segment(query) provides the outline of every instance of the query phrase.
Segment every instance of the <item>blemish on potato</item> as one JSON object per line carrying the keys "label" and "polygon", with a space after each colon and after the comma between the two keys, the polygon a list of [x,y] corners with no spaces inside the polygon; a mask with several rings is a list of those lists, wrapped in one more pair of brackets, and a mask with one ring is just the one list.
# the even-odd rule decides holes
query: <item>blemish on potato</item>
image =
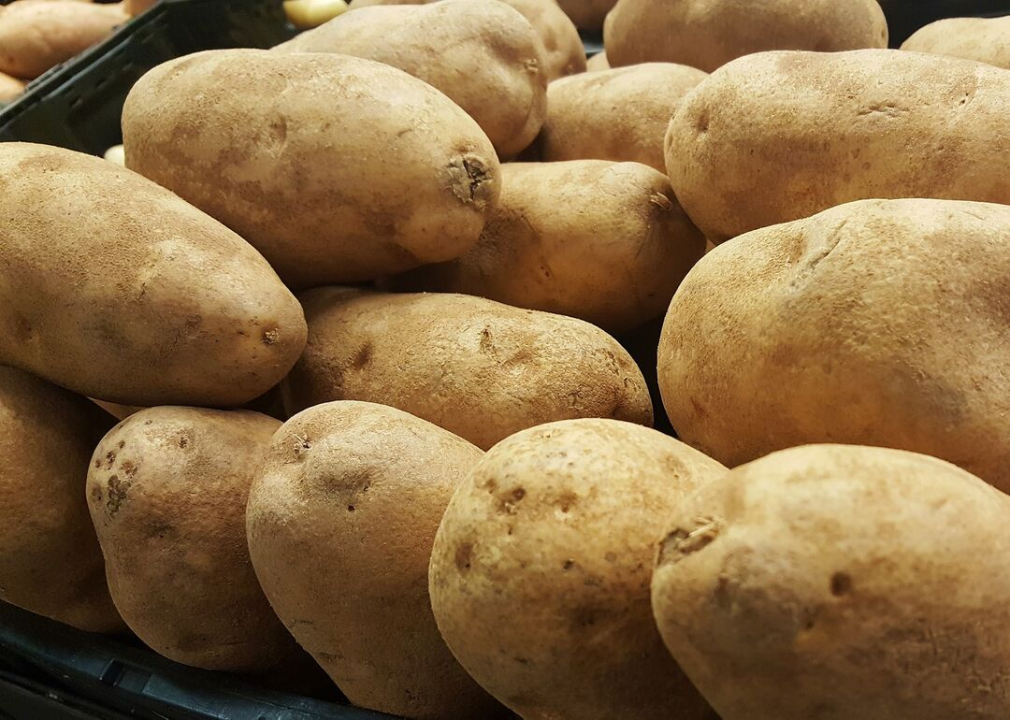
{"label": "blemish on potato", "polygon": [[831,579],[830,586],[831,594],[836,597],[841,597],[848,594],[852,591],[853,583],[851,576],[842,572],[838,572],[833,575]]}
{"label": "blemish on potato", "polygon": [[470,543],[462,543],[457,549],[455,555],[455,564],[457,569],[462,572],[470,570],[473,557],[473,545]]}

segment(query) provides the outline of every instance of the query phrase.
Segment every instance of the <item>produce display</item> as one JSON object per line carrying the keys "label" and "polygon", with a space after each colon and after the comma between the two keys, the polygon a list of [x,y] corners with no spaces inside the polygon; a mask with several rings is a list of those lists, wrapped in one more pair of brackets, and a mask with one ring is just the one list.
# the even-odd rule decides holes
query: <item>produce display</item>
{"label": "produce display", "polygon": [[[1002,19],[941,21],[887,51],[888,27],[876,1],[584,0],[293,0],[277,1],[261,48],[205,50],[119,75],[116,103],[87,84],[53,73],[5,114],[64,103],[80,116],[121,117],[122,133],[65,133],[96,156],[35,142],[0,142],[0,492],[0,601],[86,632],[108,634],[219,679],[311,695],[408,720],[1006,720],[1010,715],[1010,578],[1001,566],[1010,501],[1010,76]],[[153,3],[22,0],[0,8],[0,99]],[[94,684],[120,698],[172,683],[109,663]],[[216,688],[178,716],[280,720],[282,711],[245,704],[234,718]],[[164,7],[122,30],[153,33],[171,13]],[[605,53],[586,59],[606,15]],[[7,666],[0,668],[0,716],[6,716]],[[8,123],[5,138],[36,139]]]}

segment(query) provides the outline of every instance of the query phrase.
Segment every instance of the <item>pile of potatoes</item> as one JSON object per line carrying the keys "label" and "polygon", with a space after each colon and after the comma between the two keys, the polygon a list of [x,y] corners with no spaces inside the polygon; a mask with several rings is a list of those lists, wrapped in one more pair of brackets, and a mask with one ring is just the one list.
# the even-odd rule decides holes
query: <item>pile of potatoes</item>
{"label": "pile of potatoes", "polygon": [[[134,87],[122,111],[124,165],[48,146],[0,143],[0,442],[7,459],[0,476],[0,599],[85,631],[134,635],[159,654],[192,667],[284,679],[321,669],[354,705],[413,720],[1005,720],[1010,716],[1010,575],[1001,569],[1010,505],[1010,77],[998,20],[948,23],[887,51],[887,25],[875,0],[755,3],[641,0],[557,5],[554,0],[447,0],[398,4],[354,0],[348,11],[272,50],[216,50],[179,58],[151,70]],[[606,58],[588,65],[575,28],[598,25],[606,11]]]}

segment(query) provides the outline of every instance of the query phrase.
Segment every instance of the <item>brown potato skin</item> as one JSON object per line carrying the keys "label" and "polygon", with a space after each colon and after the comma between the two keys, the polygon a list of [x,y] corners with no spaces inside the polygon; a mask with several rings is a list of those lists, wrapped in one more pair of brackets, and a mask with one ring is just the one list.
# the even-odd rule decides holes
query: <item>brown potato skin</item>
{"label": "brown potato skin", "polygon": [[503,441],[485,455],[455,493],[436,535],[429,576],[432,605],[443,638],[469,673],[489,691],[526,720],[680,720],[708,718],[711,711],[664,648],[652,617],[649,594],[652,558],[670,512],[697,486],[726,472],[722,466],[689,447],[648,428],[610,420],[580,419],[530,428]]}
{"label": "brown potato skin", "polygon": [[539,132],[547,111],[547,76],[543,70],[546,61],[544,45],[530,23],[520,13],[497,0],[443,0],[434,4],[369,7],[342,15],[275,48],[282,52],[321,52],[351,55],[397,67],[443,92],[479,124],[501,157],[513,157],[531,144]]}
{"label": "brown potato skin", "polygon": [[693,66],[710,73],[734,59],[754,53],[775,50],[804,50],[830,52],[888,47],[888,29],[883,11],[876,0],[767,0],[757,3],[740,0],[620,0],[608,17],[604,31],[605,44],[610,64],[615,67],[647,62],[671,62]]}
{"label": "brown potato skin", "polygon": [[123,127],[127,166],[163,185],[235,230],[260,251],[289,286],[303,288],[334,282],[358,282],[457,256],[474,244],[499,193],[497,157],[489,140],[475,122],[439,91],[395,68],[363,59],[326,53],[294,54],[253,50],[224,50],[199,53],[168,62],[147,73],[133,88],[124,106]]}
{"label": "brown potato skin", "polygon": [[437,527],[455,488],[483,455],[478,448],[434,425],[390,407],[362,402],[335,402],[314,407],[292,418],[276,434],[250,493],[247,521],[250,552],[260,581],[279,616],[355,705],[409,718],[440,720],[447,718],[486,720],[508,714],[462,670],[441,639],[431,611],[427,587],[428,563]]}
{"label": "brown potato skin", "polygon": [[273,612],[254,574],[246,541],[245,517],[246,501],[254,475],[280,422],[258,413],[161,406],[139,411],[110,431],[95,449],[87,479],[88,506],[105,558],[109,588],[117,608],[136,635],[158,653],[178,662],[208,670],[255,671],[278,667],[298,653],[297,645]]}
{"label": "brown potato skin", "polygon": [[581,30],[598,31],[602,29],[607,15],[616,4],[616,0],[557,0],[562,9]]}
{"label": "brown potato skin", "polygon": [[0,72],[0,102],[5,102],[13,100],[23,93],[25,86],[24,82],[18,79]]}
{"label": "brown potato skin", "polygon": [[66,61],[109,36],[115,28],[130,19],[119,4],[92,4],[70,0],[54,2],[16,2],[0,8],[0,72],[27,80],[34,79],[53,67]]}
{"label": "brown potato skin", "polygon": [[936,456],[960,466],[1005,491],[1010,489],[1010,396],[1002,368],[1009,350],[1004,321],[1004,299],[1010,274],[1010,207],[990,204],[916,199],[860,201],[829,210],[811,218],[756,231],[718,247],[697,264],[681,285],[669,308],[659,348],[659,378],[666,410],[681,439],[732,468],[779,449],[810,443],[831,442],[892,447]]}
{"label": "brown potato skin", "polygon": [[1010,669],[1010,643],[1004,630],[1010,622],[1010,580],[1002,562],[1010,548],[1004,529],[1010,516],[1009,498],[964,471],[928,456],[881,448],[823,445],[787,449],[736,469],[712,481],[668,515],[669,538],[662,545],[652,583],[652,601],[658,625],[669,649],[724,720],[909,720],[1002,720],[1010,715],[1010,700],[999,690]]}
{"label": "brown potato skin", "polygon": [[612,69],[605,51],[603,51],[595,55],[587,60],[587,72],[595,72]]}
{"label": "brown potato skin", "polygon": [[340,288],[320,288],[300,296],[309,320],[310,339],[305,353],[281,386],[289,415],[311,406],[334,400],[359,400],[390,405],[432,422],[484,449],[521,429],[556,420],[580,417],[611,417],[647,425],[652,423],[652,404],[641,371],[615,340],[596,327],[573,318],[514,308],[481,298],[452,294],[383,294]]}
{"label": "brown potato skin", "polygon": [[263,394],[284,376],[304,348],[306,328],[300,306],[262,257],[238,236],[156,184],[102,159],[53,147],[21,143],[1,143],[0,148],[0,200],[7,213],[0,239],[0,363],[22,368],[86,396],[125,405],[151,406],[169,403],[233,407]]}
{"label": "brown potato skin", "polygon": [[901,50],[957,57],[986,63],[1005,69],[1010,69],[1010,16],[996,18],[949,18],[932,23],[918,30],[901,45]]}
{"label": "brown potato skin", "polygon": [[489,298],[510,305],[580,318],[611,332],[627,331],[663,314],[681,280],[703,254],[705,241],[678,204],[665,175],[639,163],[614,163],[598,159],[547,163],[508,163],[502,166],[503,191],[497,207],[475,247],[455,261],[420,268],[392,280],[396,288],[461,293]]}
{"label": "brown potato skin", "polygon": [[0,600],[86,631],[107,633],[126,631],[109,595],[101,551],[87,512],[85,485],[92,448],[114,421],[90,401],[22,371],[0,366],[0,450],[5,460],[0,475],[0,491],[5,499],[0,506]]}
{"label": "brown potato skin", "polygon": [[966,60],[892,50],[863,50],[844,53],[773,52],[754,55],[735,61],[704,80],[677,108],[666,139],[668,175],[680,202],[697,226],[716,243],[758,228],[805,217],[846,202],[867,198],[928,197],[1003,203],[1010,202],[1010,175],[1003,171],[1010,160],[1010,147],[998,139],[1010,135],[1010,119],[1005,99],[1010,91],[1010,75],[1000,69]]}
{"label": "brown potato skin", "polygon": [[674,112],[685,96],[707,77],[706,73],[691,67],[669,63],[646,63],[640,65],[582,74],[552,82],[548,89],[548,114],[539,139],[541,159],[548,162],[582,159],[599,159],[624,162],[640,162],[666,174],[664,140]]}

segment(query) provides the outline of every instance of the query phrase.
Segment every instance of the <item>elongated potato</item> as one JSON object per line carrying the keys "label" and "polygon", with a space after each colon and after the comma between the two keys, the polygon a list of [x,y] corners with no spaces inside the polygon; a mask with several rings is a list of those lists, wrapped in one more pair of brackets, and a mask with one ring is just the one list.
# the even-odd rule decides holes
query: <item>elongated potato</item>
{"label": "elongated potato", "polygon": [[329,282],[357,282],[456,257],[475,243],[499,194],[498,161],[490,142],[474,121],[436,89],[394,68],[367,60],[333,54],[291,54],[252,50],[228,50],[200,53],[168,62],[147,73],[133,88],[124,107],[123,126],[127,166],[158,182],[232,228],[260,250],[288,285],[302,288]]}
{"label": "elongated potato", "polygon": [[444,93],[477,121],[502,157],[514,156],[531,144],[539,132],[547,110],[545,62],[545,50],[536,32],[520,13],[497,0],[445,0],[425,6],[405,5],[363,8],[341,16],[276,48],[283,52],[338,52],[392,65],[424,81]]}
{"label": "elongated potato", "polygon": [[602,29],[607,15],[616,4],[616,0],[558,0],[558,4],[579,28],[591,31],[598,31]]}
{"label": "elongated potato", "polygon": [[1010,70],[1010,16],[994,18],[949,18],[932,23],[920,29],[908,38],[901,46],[902,50],[957,57],[986,63]]}
{"label": "elongated potato", "polygon": [[615,340],[594,326],[572,318],[513,308],[481,298],[450,294],[382,294],[339,288],[321,288],[304,294],[301,298],[310,323],[310,339],[306,352],[281,386],[289,414],[331,400],[361,400],[394,406],[443,427],[484,449],[524,428],[556,420],[583,417],[611,417],[651,426],[653,408],[640,370]]}
{"label": "elongated potato", "polygon": [[585,160],[553,163],[512,163],[503,165],[503,189],[499,204],[476,246],[459,259],[442,264],[423,267],[393,281],[399,287],[478,295],[514,306],[578,317],[614,333],[631,329],[663,313],[681,280],[702,255],[706,241],[680,208],[664,175],[642,164]]}
{"label": "elongated potato", "polygon": [[694,488],[726,472],[725,468],[686,445],[650,429],[610,420],[584,419],[553,423],[526,430],[501,442],[478,463],[451,500],[435,539],[429,578],[433,610],[444,639],[468,672],[495,696],[527,720],[682,720],[710,718],[710,709],[665,650],[652,618],[649,597],[652,558],[668,517]]}
{"label": "elongated potato", "polygon": [[996,68],[965,60],[891,50],[864,50],[845,53],[774,52],[752,55],[729,64],[699,85],[678,107],[666,139],[668,175],[682,206],[707,237],[717,243],[754,229],[804,217],[855,199],[925,197],[1010,203],[1009,144],[998,139],[1010,136],[1006,98],[1010,92],[1010,74]]}
{"label": "elongated potato", "polygon": [[409,718],[492,720],[506,712],[462,670],[441,639],[432,614],[427,587],[428,565],[435,533],[454,490],[483,454],[479,449],[449,432],[394,408],[362,402],[336,402],[313,407],[289,420],[276,434],[250,493],[247,518],[250,551],[256,571],[271,604],[297,638],[354,704]]}
{"label": "elongated potato", "polygon": [[84,489],[92,449],[114,420],[86,399],[18,370],[0,366],[0,451],[5,459],[0,472],[0,491],[4,499],[0,506],[0,600],[90,632],[114,632],[126,629],[109,596],[101,551],[88,515]]}
{"label": "elongated potato", "polygon": [[11,101],[20,95],[24,90],[25,85],[22,81],[8,75],[0,73],[0,102]]}
{"label": "elongated potato", "polygon": [[888,31],[884,13],[876,0],[766,0],[760,2],[740,2],[736,0],[620,0],[608,17],[604,33],[609,64],[616,67],[646,62],[670,62],[688,65],[710,72],[741,56],[771,50],[805,50],[834,52],[867,48],[887,48]]}
{"label": "elongated potato", "polygon": [[1002,720],[1010,715],[1010,699],[1001,691],[1010,662],[1010,580],[1003,562],[1010,547],[1005,529],[1010,519],[1010,499],[966,472],[932,457],[878,448],[826,445],[796,448],[776,453],[716,478],[669,512],[668,527],[652,582],[652,600],[659,629],[674,656],[724,720],[953,720]]}
{"label": "elongated potato", "polygon": [[129,19],[121,5],[90,4],[71,0],[56,2],[32,3],[17,2],[0,7],[0,72],[24,79],[34,79],[53,67],[70,59],[110,35],[114,29]]}
{"label": "elongated potato", "polygon": [[166,190],[105,160],[53,147],[19,143],[1,143],[0,148],[0,202],[6,213],[0,240],[0,363],[22,368],[87,396],[126,405],[186,404],[220,406],[238,405],[265,393],[283,377],[304,348],[306,328],[300,307],[261,256],[239,237]]}
{"label": "elongated potato", "polygon": [[1006,491],[1010,491],[1010,386],[1003,370],[1010,348],[1003,318],[1010,274],[1010,206],[936,200],[871,200],[843,205],[808,219],[756,231],[721,246],[701,260],[683,282],[669,309],[659,348],[660,387],[669,417],[681,438],[731,467],[781,449],[819,441],[892,447],[940,457],[962,467]]}
{"label": "elongated potato", "polygon": [[211,670],[252,671],[278,667],[297,654],[297,645],[271,610],[254,574],[246,541],[245,510],[250,486],[279,422],[260,413],[175,407],[143,409],[115,427],[96,447],[87,479],[88,504],[105,560],[110,591],[117,608],[136,635],[157,652],[180,663]]}
{"label": "elongated potato", "polygon": [[668,63],[647,63],[641,65],[578,75],[551,83],[548,91],[549,111],[539,139],[542,160],[550,162],[592,158],[606,160],[640,162],[666,174],[664,140],[674,112],[687,93],[708,76],[696,68]]}

